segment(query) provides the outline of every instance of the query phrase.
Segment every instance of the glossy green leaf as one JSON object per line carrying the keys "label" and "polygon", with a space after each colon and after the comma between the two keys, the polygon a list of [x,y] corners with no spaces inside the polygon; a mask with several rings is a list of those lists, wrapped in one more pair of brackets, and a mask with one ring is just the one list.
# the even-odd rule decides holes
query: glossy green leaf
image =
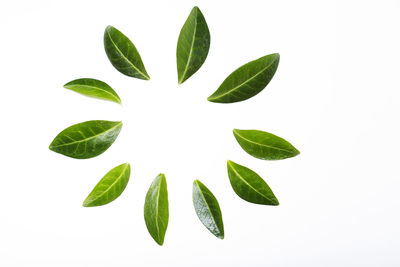
{"label": "glossy green leaf", "polygon": [[151,185],[147,193],[145,201],[144,210],[144,217],[147,228],[150,234],[157,243],[157,244],[162,245],[164,241],[165,234],[167,229],[169,217],[168,200],[168,196],[166,179],[164,174],[159,174],[154,180]]}
{"label": "glossy green leaf", "polygon": [[178,82],[181,84],[196,72],[197,72],[205,61],[210,47],[210,33],[205,18],[198,7],[194,7],[182,28],[179,35],[176,54],[177,60]]}
{"label": "glossy green leaf", "polygon": [[213,234],[220,239],[224,239],[224,229],[221,210],[217,200],[210,190],[203,184],[199,181],[195,180],[193,184],[193,189],[192,194],[193,204],[198,217],[204,226]]}
{"label": "glossy green leaf", "polygon": [[70,82],[64,85],[64,88],[72,90],[83,95],[95,98],[112,101],[120,104],[121,100],[115,91],[106,83],[99,80],[88,78],[80,78],[82,79],[77,79]]}
{"label": "glossy green leaf", "polygon": [[99,155],[106,151],[114,142],[119,134],[122,127],[122,122],[118,122],[98,120],[91,121],[88,121],[76,124],[67,128],[58,134],[48,148],[53,151],[73,158],[82,159],[91,158]]}
{"label": "glossy green leaf", "polygon": [[111,26],[108,26],[105,31],[104,36],[104,45],[106,53],[110,61],[115,68],[122,73],[128,76],[137,78],[145,80],[151,79],[147,73],[139,53],[134,45],[125,35],[115,28]]}
{"label": "glossy green leaf", "polygon": [[270,133],[257,130],[242,130],[234,129],[233,132],[236,139],[242,148],[249,154],[257,158],[267,160],[278,160],[293,157],[301,153],[293,146],[287,141],[277,136]]}
{"label": "glossy green leaf", "polygon": [[109,203],[113,201],[120,196],[126,187],[129,180],[130,174],[130,164],[126,163],[116,167],[111,170],[101,179],[88,196],[83,203],[83,207],[91,207],[104,205]]}
{"label": "glossy green leaf", "polygon": [[277,199],[270,188],[264,180],[256,173],[250,169],[241,165],[235,163],[231,161],[228,161],[227,165],[230,182],[233,189],[239,197],[249,202],[258,204],[269,205],[280,205]]}
{"label": "glossy green leaf", "polygon": [[258,94],[266,87],[273,77],[278,67],[280,55],[276,53],[277,54],[271,54],[250,62],[240,67],[229,75],[220,86],[208,99],[210,102],[225,103],[230,103],[242,101],[250,98]]}

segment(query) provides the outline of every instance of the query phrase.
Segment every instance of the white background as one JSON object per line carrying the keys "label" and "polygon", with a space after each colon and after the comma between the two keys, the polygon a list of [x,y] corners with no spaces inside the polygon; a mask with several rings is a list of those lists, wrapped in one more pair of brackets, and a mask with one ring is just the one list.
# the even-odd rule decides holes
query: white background
{"label": "white background", "polygon": [[[399,123],[400,1],[187,1],[71,1],[1,1],[0,6],[0,90],[1,137],[0,158],[0,266],[396,266],[400,266]],[[92,119],[123,120],[124,126],[117,140],[108,151],[96,158],[84,160],[71,159],[48,150],[48,146],[57,133],[70,125]],[[248,101],[232,104],[209,103],[206,99],[234,69],[249,61],[274,52],[281,53],[280,65],[273,80],[263,92]],[[211,33],[211,47],[207,60],[201,69],[181,86],[177,85],[175,50],[180,29],[194,5],[198,5],[206,17]],[[143,81],[122,75],[112,67],[103,51],[103,31],[107,25],[113,25],[129,37],[139,50],[151,80]],[[302,152],[298,157],[274,162],[255,159],[242,150],[232,135],[232,128],[266,130],[287,139]],[[143,217],[144,197],[151,182],[160,171],[166,174],[170,201],[170,219],[164,245],[160,248],[147,233]],[[251,204],[237,197],[230,186],[225,168],[228,158],[258,172],[273,189],[281,204],[278,208]],[[225,225],[226,240],[218,240],[201,225],[192,207],[191,188],[194,179],[199,179],[209,187],[219,200]],[[104,207],[84,208],[82,202],[91,189],[110,168],[125,162],[132,163],[131,181],[119,199]],[[120,95],[123,105],[85,97],[63,88],[64,83],[80,77],[98,78],[110,84]]]}

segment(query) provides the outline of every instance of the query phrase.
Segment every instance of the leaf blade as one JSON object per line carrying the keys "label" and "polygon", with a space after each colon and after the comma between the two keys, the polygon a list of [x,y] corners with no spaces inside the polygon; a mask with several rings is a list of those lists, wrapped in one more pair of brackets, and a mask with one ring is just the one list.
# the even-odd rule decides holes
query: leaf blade
{"label": "leaf blade", "polygon": [[128,183],[130,176],[130,164],[125,163],[111,169],[96,185],[91,192],[84,201],[83,204],[84,207],[88,207],[101,206],[109,203],[113,201],[119,197],[125,189]]}
{"label": "leaf blade", "polygon": [[257,130],[244,130],[234,129],[233,133],[237,141],[244,151],[254,157],[265,160],[279,160],[289,158],[296,156],[300,153],[294,146],[284,139],[275,135],[270,133]]}
{"label": "leaf blade", "polygon": [[166,179],[164,174],[159,174],[153,181],[146,195],[144,209],[144,217],[147,229],[150,234],[157,244],[163,245],[166,231],[167,229],[169,217],[168,198]]}
{"label": "leaf blade", "polygon": [[60,132],[54,139],[48,148],[55,152],[72,158],[81,159],[93,158],[105,152],[114,142],[120,133],[122,126],[122,121],[112,121],[94,120],[92,121],[88,121],[76,124],[69,127]]}
{"label": "leaf blade", "polygon": [[210,33],[204,16],[198,7],[196,5],[191,11],[181,30],[179,35],[176,54],[177,60],[178,83],[181,84],[198,71],[205,61],[207,57],[210,45]]}
{"label": "leaf blade", "polygon": [[236,194],[242,199],[252,203],[266,205],[271,205],[275,206],[279,205],[279,202],[270,188],[266,182],[256,173],[250,169],[244,166],[238,164],[229,160],[228,159],[227,166],[229,179],[232,187]]}
{"label": "leaf blade", "polygon": [[117,93],[106,83],[99,80],[88,78],[80,78],[82,79],[77,79],[69,82],[64,85],[64,88],[71,90],[86,96],[100,99],[107,100],[121,104],[121,100]]}
{"label": "leaf blade", "polygon": [[111,26],[107,26],[104,33],[104,46],[107,56],[114,67],[120,72],[128,76],[138,78],[138,79],[149,80],[150,76],[148,75],[143,63],[140,55],[138,51],[134,45],[129,38],[125,36],[122,32]]}
{"label": "leaf blade", "polygon": [[199,219],[206,228],[213,234],[220,239],[224,239],[224,228],[223,224],[222,215],[219,204],[217,200],[210,190],[202,183],[198,179],[193,182],[192,196],[193,204],[197,215]]}
{"label": "leaf blade", "polygon": [[247,63],[243,65],[230,74],[213,94],[207,98],[208,101],[218,103],[232,103],[246,100],[260,93],[269,83],[272,79],[278,67],[280,57],[278,53],[274,53],[260,58]]}

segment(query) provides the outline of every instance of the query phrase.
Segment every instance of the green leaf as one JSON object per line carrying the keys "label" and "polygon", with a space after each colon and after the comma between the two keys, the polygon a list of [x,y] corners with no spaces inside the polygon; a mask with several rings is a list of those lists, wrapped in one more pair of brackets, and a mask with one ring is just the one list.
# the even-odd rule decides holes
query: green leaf
{"label": "green leaf", "polygon": [[273,77],[278,67],[280,55],[276,53],[277,54],[271,54],[250,62],[240,67],[229,75],[220,86],[208,99],[210,102],[225,103],[230,103],[242,101],[250,98],[258,94],[266,87]]}
{"label": "green leaf", "polygon": [[179,35],[176,54],[177,58],[178,84],[181,84],[199,70],[199,69],[205,61],[207,57],[210,45],[210,33],[205,18],[198,7],[194,7],[182,28]]}
{"label": "green leaf", "polygon": [[246,152],[254,157],[265,160],[278,160],[293,157],[301,153],[293,146],[287,141],[277,136],[270,133],[257,130],[242,130],[234,129],[233,132],[236,139],[240,145]]}
{"label": "green leaf", "polygon": [[157,243],[157,244],[162,245],[164,241],[165,234],[167,229],[169,217],[168,202],[168,196],[166,179],[164,174],[159,174],[154,180],[151,185],[147,193],[145,201],[144,210],[144,217],[147,228],[150,234]]}
{"label": "green leaf", "polygon": [[64,88],[72,90],[83,95],[95,98],[112,101],[120,104],[121,100],[115,91],[106,83],[99,80],[88,78],[80,78],[82,79],[77,79],[70,82],[64,85]]}
{"label": "green leaf", "polygon": [[101,179],[88,196],[83,203],[83,207],[91,207],[104,205],[109,203],[113,201],[120,196],[126,187],[129,180],[130,174],[130,165],[127,163],[125,163],[116,167],[111,170]]}
{"label": "green leaf", "polygon": [[145,80],[151,79],[147,73],[139,53],[133,43],[123,34],[118,30],[112,26],[108,26],[105,31],[104,36],[104,45],[106,53],[110,61],[115,68],[122,73],[128,76],[137,78]]}
{"label": "green leaf", "polygon": [[99,155],[106,151],[114,142],[119,134],[122,127],[122,122],[118,122],[98,120],[91,121],[88,121],[76,124],[67,128],[58,134],[48,148],[53,151],[73,158],[82,159],[91,158]]}
{"label": "green leaf", "polygon": [[220,239],[224,239],[224,229],[221,211],[217,200],[210,190],[203,184],[199,181],[195,180],[193,184],[193,190],[192,194],[193,204],[198,217],[204,226],[213,234]]}
{"label": "green leaf", "polygon": [[279,206],[279,202],[266,182],[256,173],[250,169],[241,165],[235,163],[231,161],[228,161],[227,165],[230,182],[233,189],[239,197],[249,202],[258,204]]}

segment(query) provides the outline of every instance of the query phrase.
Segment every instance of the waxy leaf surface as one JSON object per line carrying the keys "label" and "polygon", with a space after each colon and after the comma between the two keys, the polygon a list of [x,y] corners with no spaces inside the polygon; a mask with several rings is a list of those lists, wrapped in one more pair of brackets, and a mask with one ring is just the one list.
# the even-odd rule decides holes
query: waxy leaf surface
{"label": "waxy leaf surface", "polygon": [[72,90],[83,95],[95,98],[112,101],[120,104],[121,100],[115,91],[106,83],[99,80],[88,78],[80,78],[82,79],[77,79],[70,82],[64,85],[64,88]]}
{"label": "waxy leaf surface", "polygon": [[88,196],[83,203],[83,207],[91,207],[104,205],[109,203],[113,201],[120,196],[126,187],[129,180],[130,174],[130,164],[126,163],[116,167],[111,170],[101,179]]}
{"label": "waxy leaf surface", "polygon": [[249,202],[258,204],[269,205],[280,205],[277,199],[270,188],[264,180],[256,173],[250,169],[246,167],[242,166],[231,161],[228,161],[227,165],[230,182],[233,189],[239,197]]}
{"label": "waxy leaf surface", "polygon": [[144,217],[145,221],[148,231],[153,238],[159,245],[163,245],[165,234],[167,229],[169,217],[168,198],[167,186],[166,179],[164,174],[159,174],[154,180],[151,185],[148,191],[145,199],[144,212]]}
{"label": "waxy leaf surface", "polygon": [[204,226],[213,234],[220,239],[224,239],[224,229],[221,210],[217,200],[210,190],[203,184],[199,180],[194,180],[193,187],[192,196],[194,208],[196,212],[198,217]]}
{"label": "waxy leaf surface", "polygon": [[273,77],[277,69],[279,62],[279,54],[271,54],[250,62],[240,67],[229,75],[220,86],[208,99],[210,102],[225,103],[230,103],[242,101],[250,98],[261,92],[266,87]]}
{"label": "waxy leaf surface", "polygon": [[58,134],[48,148],[53,151],[73,158],[82,159],[91,158],[99,155],[106,151],[114,142],[119,134],[122,127],[122,122],[118,122],[98,120],[94,120],[76,124],[67,128]]}
{"label": "waxy leaf surface", "polygon": [[284,159],[296,156],[300,153],[296,148],[287,141],[277,136],[270,133],[257,130],[242,130],[234,129],[233,132],[236,139],[242,148],[249,154],[257,158],[265,160],[277,160]]}
{"label": "waxy leaf surface", "polygon": [[207,57],[210,45],[210,33],[205,18],[198,7],[194,7],[182,28],[178,39],[177,50],[176,54],[177,58],[178,84],[182,83],[196,72],[197,72],[205,61]]}
{"label": "waxy leaf surface", "polygon": [[115,68],[122,73],[128,76],[137,78],[145,80],[151,79],[147,73],[139,53],[133,43],[123,34],[118,30],[112,26],[108,26],[105,31],[104,36],[104,45],[106,53],[110,61]]}

